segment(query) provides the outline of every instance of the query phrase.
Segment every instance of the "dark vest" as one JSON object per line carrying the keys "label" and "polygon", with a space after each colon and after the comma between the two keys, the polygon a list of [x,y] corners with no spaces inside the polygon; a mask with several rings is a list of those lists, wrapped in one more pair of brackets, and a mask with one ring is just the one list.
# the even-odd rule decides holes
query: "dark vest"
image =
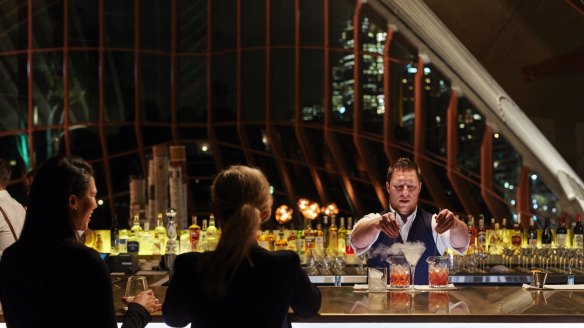
{"label": "dark vest", "polygon": [[[433,237],[431,223],[432,215],[418,207],[417,212],[408,235],[408,242],[420,241],[424,242],[426,249],[422,255],[416,266],[415,281],[416,285],[428,285],[428,265],[425,259],[430,256],[438,255],[435,242]],[[368,255],[374,252],[379,247],[383,245],[390,247],[395,242],[404,243],[400,234],[395,238],[391,238],[381,231],[377,239],[372,245],[370,249],[367,253]],[[388,267],[385,256],[376,256],[367,259],[367,266],[383,266]],[[386,214],[388,210],[385,210],[379,214]]]}

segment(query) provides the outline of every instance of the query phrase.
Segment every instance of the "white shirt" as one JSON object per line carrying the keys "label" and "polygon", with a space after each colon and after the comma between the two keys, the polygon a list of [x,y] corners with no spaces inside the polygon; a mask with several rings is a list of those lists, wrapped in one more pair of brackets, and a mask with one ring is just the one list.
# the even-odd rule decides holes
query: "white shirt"
{"label": "white shirt", "polygon": [[[0,190],[0,205],[8,217],[17,236],[20,236],[24,223],[26,212],[23,206],[10,196],[7,190]],[[11,230],[2,213],[0,211],[0,257],[5,249],[16,241],[15,240]]]}
{"label": "white shirt", "polygon": [[[438,234],[435,229],[437,225],[436,219],[437,215],[433,213],[432,220],[432,233],[437,247],[437,251],[442,255],[450,247],[462,255],[467,249],[462,250],[451,247],[450,242],[450,232],[449,230],[441,234]],[[390,208],[390,211],[394,211],[396,218],[396,222],[400,227],[400,234],[404,242],[406,241],[417,213],[417,206],[414,211],[407,219],[405,223],[403,221],[400,215]],[[366,215],[355,223],[354,229],[363,222],[367,222],[373,220],[378,219],[382,216],[378,213],[371,213]],[[371,244],[357,252],[358,256],[368,251],[373,243],[378,239],[380,231],[379,230]]]}

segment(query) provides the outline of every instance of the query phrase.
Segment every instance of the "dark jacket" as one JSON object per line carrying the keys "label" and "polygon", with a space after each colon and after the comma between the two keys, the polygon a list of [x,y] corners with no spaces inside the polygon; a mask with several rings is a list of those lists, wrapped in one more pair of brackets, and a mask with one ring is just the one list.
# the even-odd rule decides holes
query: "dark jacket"
{"label": "dark jacket", "polygon": [[[431,220],[432,222],[432,214],[429,213],[418,207],[417,212],[408,235],[408,242],[421,241],[425,243],[426,249],[422,255],[416,266],[415,281],[415,285],[424,285],[428,284],[428,265],[425,258],[438,254],[432,231]],[[383,245],[390,247],[395,242],[403,243],[401,235],[399,235],[395,238],[391,238],[386,234],[381,231],[377,239],[372,245],[368,253],[373,253],[379,247]],[[368,266],[388,266],[387,259],[376,256],[368,259],[367,262]],[[388,211],[385,211],[379,214],[384,214]]]}
{"label": "dark jacket", "polygon": [[[8,248],[4,253],[0,262],[0,294],[6,323],[9,328],[68,327],[100,328],[117,327],[114,306],[111,278],[106,266],[96,251],[70,239],[57,246],[41,248],[28,246],[19,241]],[[124,328],[144,327],[151,319],[149,313],[141,305],[130,303],[128,313],[123,317]]]}
{"label": "dark jacket", "polygon": [[278,251],[270,252],[255,244],[250,251],[250,261],[244,260],[237,270],[233,279],[226,289],[228,295],[222,298],[205,296],[203,288],[205,281],[197,269],[204,257],[212,256],[212,252],[182,254],[176,258],[174,275],[166,294],[163,310],[164,321],[169,325],[182,327],[190,323],[196,328],[217,327],[287,327],[289,306],[297,315],[305,317],[317,314],[321,303],[321,295],[319,289],[311,284],[301,267],[298,255],[291,251]]}

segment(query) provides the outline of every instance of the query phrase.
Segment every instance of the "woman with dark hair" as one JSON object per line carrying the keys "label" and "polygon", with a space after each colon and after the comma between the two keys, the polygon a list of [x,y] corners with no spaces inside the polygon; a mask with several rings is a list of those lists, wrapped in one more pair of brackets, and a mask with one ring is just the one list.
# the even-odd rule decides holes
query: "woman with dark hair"
{"label": "woman with dark hair", "polygon": [[311,316],[316,314],[320,307],[321,301],[320,291],[312,285],[301,267],[298,255],[291,251],[281,251],[269,252],[257,244],[255,237],[261,223],[269,219],[271,213],[272,201],[268,182],[261,171],[244,166],[233,166],[217,175],[211,189],[212,210],[222,230],[222,234],[215,251],[203,253],[185,253],[176,258],[174,275],[166,294],[163,310],[164,321],[171,326],[184,326],[191,322],[193,327],[289,327],[287,317],[290,306],[299,316]]}
{"label": "woman with dark hair", "polygon": [[[96,190],[93,168],[81,158],[54,157],[40,166],[30,190],[28,208],[21,238],[5,251],[0,264],[0,296],[4,312],[4,318],[9,328],[30,327],[117,327],[113,299],[111,279],[106,266],[97,252],[84,246],[80,241],[80,237],[87,228],[93,211],[96,207]],[[150,289],[139,294],[128,305],[128,311],[123,319],[124,327],[143,327],[152,319],[149,314],[161,308]]]}

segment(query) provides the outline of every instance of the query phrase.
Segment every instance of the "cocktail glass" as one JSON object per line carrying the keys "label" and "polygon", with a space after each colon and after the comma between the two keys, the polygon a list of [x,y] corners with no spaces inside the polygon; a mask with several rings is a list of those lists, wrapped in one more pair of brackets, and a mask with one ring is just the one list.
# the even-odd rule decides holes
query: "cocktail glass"
{"label": "cocktail glass", "polygon": [[405,244],[401,246],[401,250],[410,265],[411,275],[411,285],[410,289],[414,291],[415,277],[415,272],[416,266],[421,256],[424,252],[426,248],[424,243],[417,243],[413,244]]}

